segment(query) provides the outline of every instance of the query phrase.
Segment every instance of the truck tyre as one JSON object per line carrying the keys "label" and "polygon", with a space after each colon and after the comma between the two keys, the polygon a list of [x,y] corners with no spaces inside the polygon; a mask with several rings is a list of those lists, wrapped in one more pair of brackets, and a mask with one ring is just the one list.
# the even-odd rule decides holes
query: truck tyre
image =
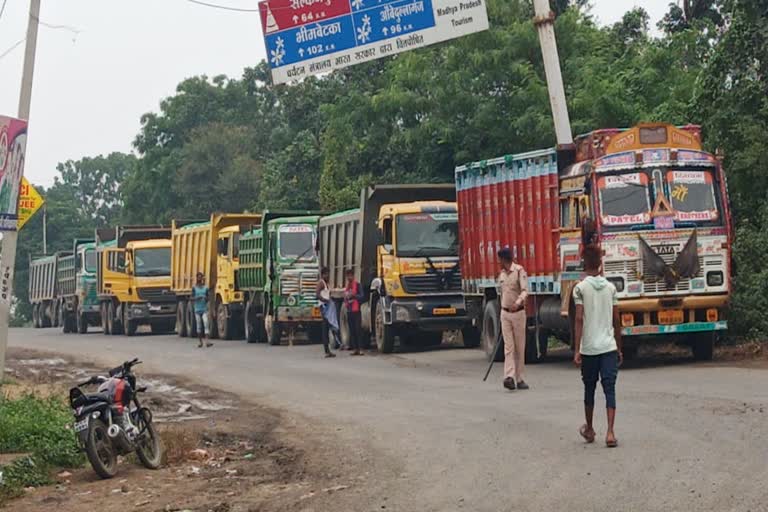
{"label": "truck tyre", "polygon": [[130,337],[134,336],[136,334],[138,326],[137,321],[128,319],[128,308],[124,304],[123,311],[123,320],[122,324],[124,328],[124,334]]}
{"label": "truck tyre", "polygon": [[88,330],[88,322],[86,314],[82,312],[77,312],[76,318],[76,322],[77,332],[80,334],[86,334]]}
{"label": "truck tyre", "polygon": [[480,346],[481,340],[481,332],[477,327],[469,325],[464,327],[461,332],[462,332],[463,344],[465,348],[476,348]]}
{"label": "truck tyre", "polygon": [[698,361],[710,361],[713,359],[716,334],[715,332],[706,332],[695,335],[691,335],[689,338],[694,359]]}
{"label": "truck tyre", "polygon": [[384,321],[384,310],[381,305],[381,301],[377,300],[375,304],[376,311],[375,318],[375,337],[378,350],[381,353],[387,354],[393,352],[395,340],[395,328],[390,325],[386,325]]}
{"label": "truck tyre", "polygon": [[53,319],[52,323],[54,328],[56,328],[60,327],[60,304],[58,301],[54,304],[53,309]]}
{"label": "truck tyre", "polygon": [[233,328],[231,320],[229,316],[229,309],[227,305],[218,302],[216,313],[217,321],[218,338],[225,340],[232,340]]}
{"label": "truck tyre", "polygon": [[108,309],[106,303],[101,303],[100,308],[101,322],[103,334],[107,335],[111,335],[110,324],[108,318]]}
{"label": "truck tyre", "polygon": [[66,334],[70,332],[69,329],[68,316],[66,312],[64,304],[63,303],[60,312],[60,318],[59,323],[63,333]]}
{"label": "truck tyre", "polygon": [[500,307],[498,299],[494,299],[487,302],[484,309],[481,339],[481,345],[489,361],[491,360],[498,361],[504,361],[504,353],[503,342],[499,344],[498,349],[494,355],[493,351],[498,339],[501,334],[500,313]]}
{"label": "truck tyre", "polygon": [[546,356],[550,332],[540,327],[538,341],[535,328],[527,330],[526,340],[525,359],[526,364],[536,364],[543,361]]}
{"label": "truck tyre", "polygon": [[39,305],[35,304],[32,309],[32,314],[33,328],[37,329],[40,328],[39,311]]}
{"label": "truck tyre", "polygon": [[186,301],[181,301],[177,303],[176,324],[176,332],[178,336],[182,338],[187,336],[186,309]]}
{"label": "truck tyre", "polygon": [[188,301],[186,304],[186,314],[187,332],[187,336],[191,338],[197,337],[197,333],[196,318],[194,311],[194,305],[192,301]]}
{"label": "truck tyre", "polygon": [[279,322],[275,321],[273,315],[269,314],[265,316],[265,320],[264,324],[267,337],[269,344],[275,346],[280,345],[281,341],[282,327]]}
{"label": "truck tyre", "polygon": [[107,313],[109,324],[109,330],[111,335],[118,335],[122,333],[122,327],[121,322],[117,315],[116,308],[113,302],[109,302],[107,307],[108,313]]}
{"label": "truck tyre", "polygon": [[[254,343],[263,341],[264,337],[260,333],[261,329],[263,329],[263,320],[260,316],[255,314],[255,309],[252,303],[248,302],[246,305],[243,316],[244,321],[243,322],[246,341],[249,343]],[[261,320],[261,326],[258,324],[259,320]]]}

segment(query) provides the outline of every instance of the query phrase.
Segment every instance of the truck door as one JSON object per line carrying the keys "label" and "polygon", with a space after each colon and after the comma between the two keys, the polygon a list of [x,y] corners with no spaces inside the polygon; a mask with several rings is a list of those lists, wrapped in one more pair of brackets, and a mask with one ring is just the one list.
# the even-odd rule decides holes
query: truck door
{"label": "truck door", "polygon": [[391,278],[394,270],[393,266],[394,260],[394,245],[393,216],[386,216],[382,218],[380,226],[380,244],[378,250],[378,264],[379,274],[383,279]]}
{"label": "truck door", "polygon": [[117,296],[119,299],[124,300],[128,293],[129,281],[129,277],[127,273],[125,249],[111,248],[103,250],[103,265],[101,281],[102,286],[101,293]]}

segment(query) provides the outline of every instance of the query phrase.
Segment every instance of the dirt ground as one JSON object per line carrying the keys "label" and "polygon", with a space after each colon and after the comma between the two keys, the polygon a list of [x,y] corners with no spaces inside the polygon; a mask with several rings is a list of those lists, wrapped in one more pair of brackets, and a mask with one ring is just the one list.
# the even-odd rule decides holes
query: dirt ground
{"label": "dirt ground", "polygon": [[[27,489],[24,496],[9,503],[5,510],[74,512],[97,509],[104,512],[132,510],[147,511],[202,511],[225,512],[250,511],[308,511],[331,509],[356,511],[354,489],[361,484],[360,472],[355,470],[361,457],[328,443],[328,433],[299,420],[285,418],[276,411],[246,402],[233,395],[161,375],[143,375],[139,365],[136,370],[140,384],[149,387],[143,403],[152,409],[166,449],[167,463],[158,471],[146,470],[129,457],[121,461],[117,477],[111,480],[99,480],[88,464],[81,469],[56,472],[54,486]],[[94,374],[105,374],[105,369],[57,355],[27,350],[15,349],[10,352],[8,361],[10,384],[3,387],[4,394],[15,395],[31,391],[43,394],[57,393],[64,397],[71,384]]]}

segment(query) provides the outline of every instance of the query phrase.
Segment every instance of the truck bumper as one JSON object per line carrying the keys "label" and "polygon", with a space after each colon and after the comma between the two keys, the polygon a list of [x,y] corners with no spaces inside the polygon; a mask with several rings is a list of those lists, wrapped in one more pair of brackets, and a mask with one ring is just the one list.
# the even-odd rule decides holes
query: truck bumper
{"label": "truck bumper", "polygon": [[[620,300],[618,308],[621,315],[623,336],[631,336],[682,334],[726,330],[728,326],[723,314],[728,303],[729,295],[712,295],[631,299]],[[674,312],[677,317],[672,321],[664,322],[662,315],[666,312]]]}
{"label": "truck bumper", "polygon": [[145,323],[157,319],[176,319],[176,302],[172,303],[163,303],[155,304],[151,303],[133,304],[127,305],[127,313],[128,319],[141,323]]}
{"label": "truck bumper", "polygon": [[460,329],[471,323],[471,318],[467,311],[467,307],[463,296],[433,296],[431,297],[407,298],[397,298],[392,300],[390,314],[386,315],[388,323],[400,325],[406,324],[424,330],[451,330]]}
{"label": "truck bumper", "polygon": [[292,307],[284,306],[277,308],[277,319],[279,322],[290,323],[309,323],[322,321],[322,316],[319,307],[311,306],[298,306]]}

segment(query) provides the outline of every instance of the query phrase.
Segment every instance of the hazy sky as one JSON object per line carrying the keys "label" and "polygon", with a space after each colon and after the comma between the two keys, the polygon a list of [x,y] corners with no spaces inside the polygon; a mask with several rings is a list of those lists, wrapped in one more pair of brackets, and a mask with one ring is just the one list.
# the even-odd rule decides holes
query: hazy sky
{"label": "hazy sky", "polygon": [[[38,41],[25,174],[32,183],[52,184],[57,162],[116,151],[131,152],[131,144],[140,127],[140,115],[158,109],[160,100],[172,94],[181,79],[200,74],[240,76],[244,67],[254,65],[265,56],[258,13],[229,12],[197,5],[184,0],[42,0],[41,21],[49,25],[66,26],[78,31],[41,26]],[[22,45],[0,60],[0,114],[13,116],[17,113],[23,54]],[[671,0],[592,0],[594,14],[601,23],[612,23],[635,5],[643,5],[650,14],[654,25],[666,11]],[[8,0],[0,22],[0,55],[25,36],[29,0]],[[212,3],[242,8],[257,8],[257,0],[208,0]]]}

